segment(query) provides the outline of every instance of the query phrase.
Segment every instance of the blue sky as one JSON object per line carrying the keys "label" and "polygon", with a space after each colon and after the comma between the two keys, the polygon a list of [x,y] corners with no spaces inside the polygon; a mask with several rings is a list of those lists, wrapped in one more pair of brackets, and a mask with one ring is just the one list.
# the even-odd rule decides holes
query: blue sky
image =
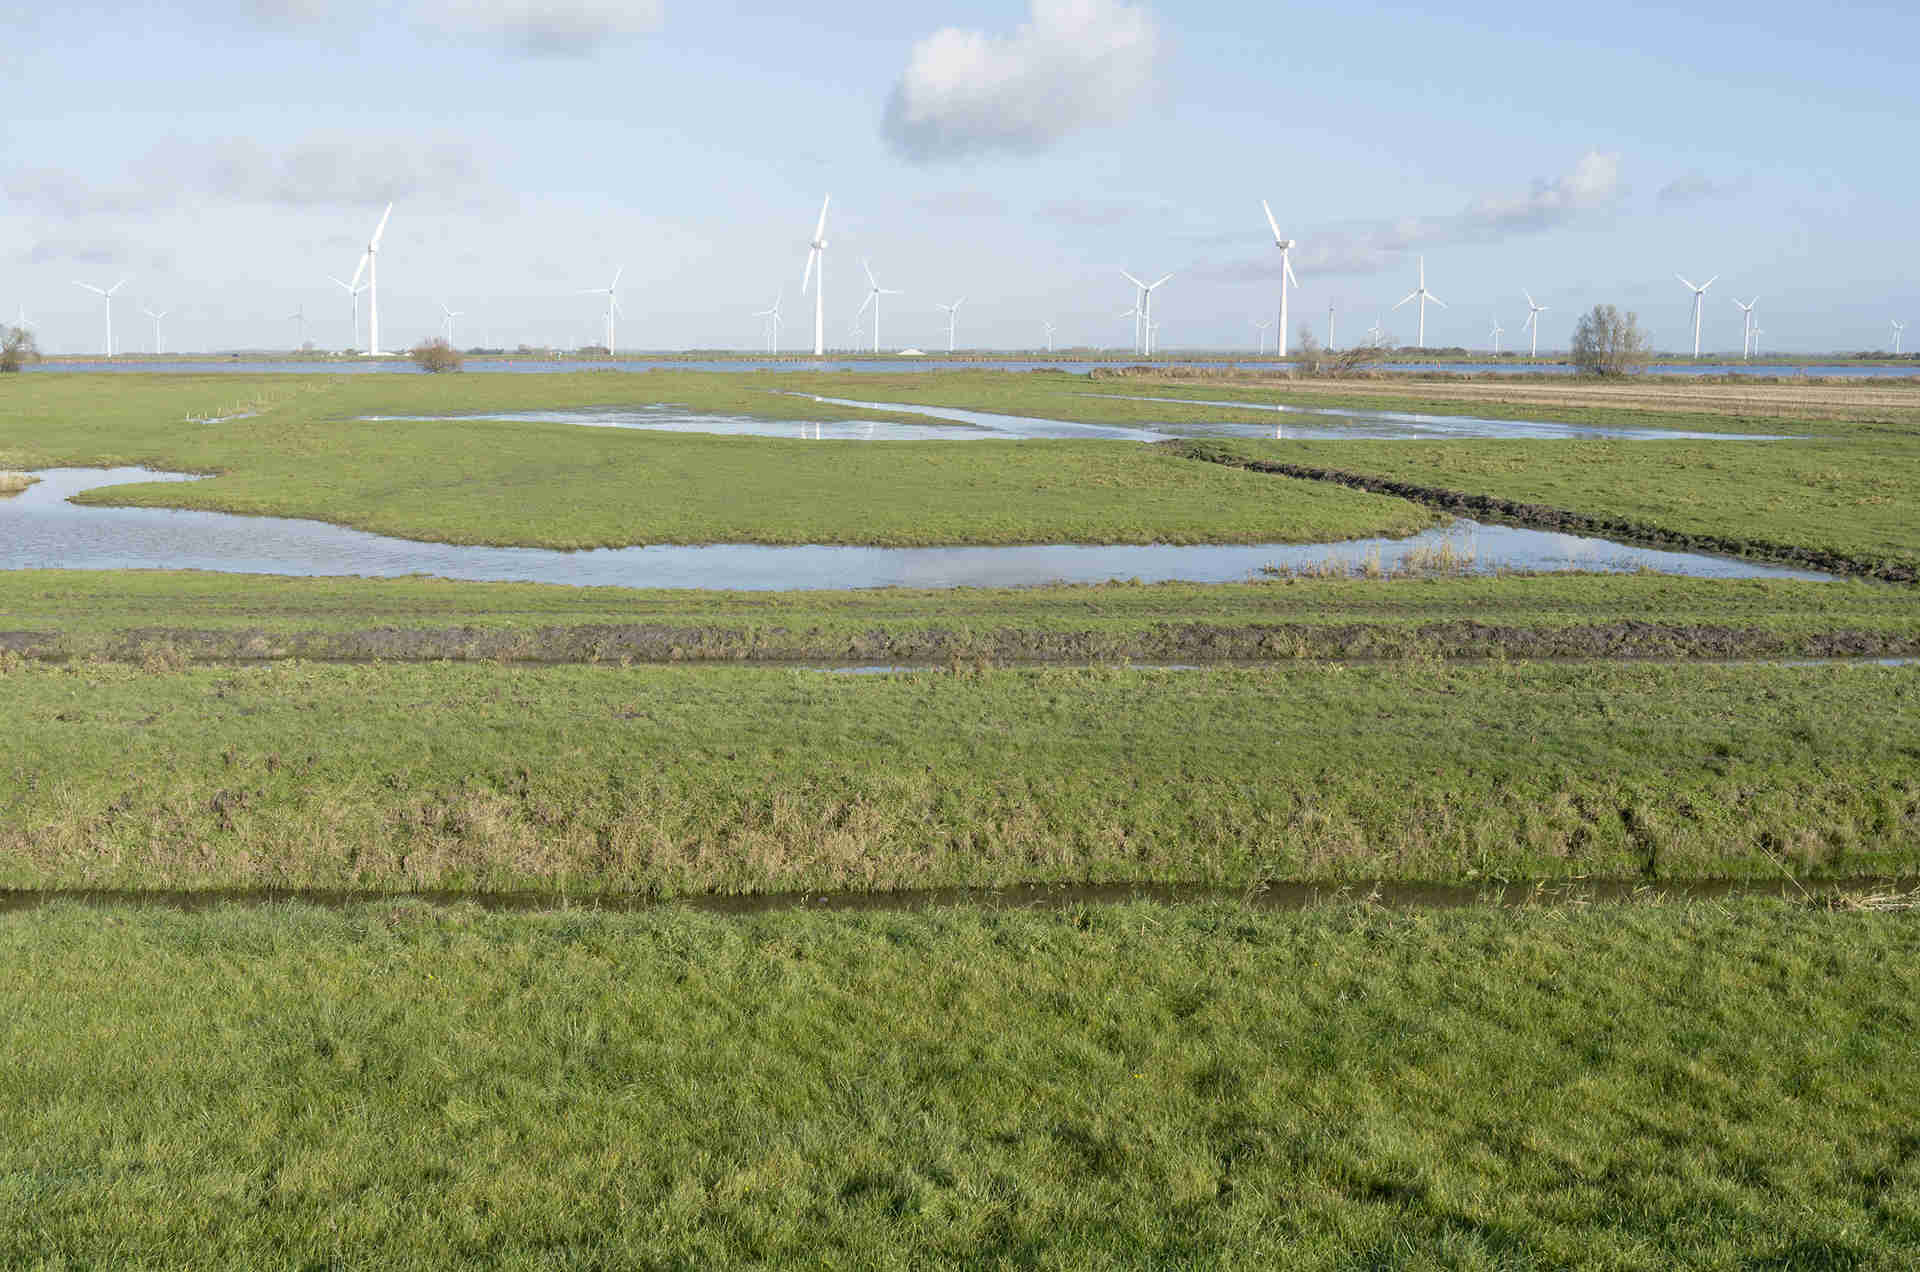
{"label": "blue sky", "polygon": [[1429,310],[1428,343],[1484,347],[1496,317],[1517,342],[1528,289],[1545,305],[1541,347],[1563,347],[1577,314],[1598,301],[1636,310],[1661,348],[1690,343],[1690,297],[1672,275],[1720,278],[1706,300],[1705,346],[1739,349],[1741,299],[1757,296],[1770,351],[1883,348],[1890,318],[1920,319],[1913,218],[1920,180],[1909,161],[1920,14],[1873,3],[1819,14],[1771,3],[1476,9],[1050,0],[910,5],[820,2],[806,17],[769,4],[639,0],[272,0],[107,6],[85,0],[33,16],[0,6],[11,33],[0,67],[8,113],[0,162],[0,317],[23,305],[49,352],[98,350],[101,302],[72,285],[131,276],[114,316],[122,348],[152,347],[145,307],[165,309],[168,348],[288,347],[304,309],[308,337],[329,348],[349,343],[346,299],[325,275],[349,276],[384,201],[398,202],[380,264],[384,344],[408,344],[436,330],[443,301],[459,311],[457,342],[585,344],[601,329],[594,288],[622,264],[622,348],[748,347],[759,340],[759,311],[784,288],[786,348],[810,343],[811,302],[797,294],[809,231],[823,193],[834,194],[827,282],[829,343],[848,344],[865,256],[888,288],[885,344],[943,345],[942,303],[964,296],[962,346],[1033,347],[1051,319],[1063,343],[1124,345],[1130,292],[1118,269],[1176,276],[1155,298],[1163,347],[1247,347],[1277,299],[1276,258],[1258,204],[1269,199],[1296,248],[1295,324],[1336,304],[1342,344],[1377,319],[1403,344],[1415,338],[1411,309],[1389,309],[1413,284],[1418,254],[1447,310]]}

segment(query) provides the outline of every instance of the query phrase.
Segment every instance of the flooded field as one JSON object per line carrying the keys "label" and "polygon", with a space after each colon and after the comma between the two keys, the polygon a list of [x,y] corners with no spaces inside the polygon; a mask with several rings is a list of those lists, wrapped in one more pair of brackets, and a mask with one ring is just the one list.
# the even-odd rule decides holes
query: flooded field
{"label": "flooded field", "polygon": [[260,574],[395,576],[425,574],[454,579],[704,589],[783,590],[895,587],[981,587],[1112,580],[1228,582],[1270,573],[1396,573],[1441,560],[1450,572],[1543,571],[1631,572],[1645,570],[1698,577],[1826,579],[1832,575],[1728,557],[1640,548],[1603,539],[1465,521],[1404,539],[1371,538],[1319,544],[1147,545],[1037,545],[1006,547],[879,548],[818,545],[779,547],[739,544],[652,546],[577,551],[453,545],[392,538],[311,520],[174,509],[93,507],[68,502],[79,491],[114,485],[195,480],[194,476],[135,468],[43,470],[40,482],[0,505],[0,569],[191,569]]}

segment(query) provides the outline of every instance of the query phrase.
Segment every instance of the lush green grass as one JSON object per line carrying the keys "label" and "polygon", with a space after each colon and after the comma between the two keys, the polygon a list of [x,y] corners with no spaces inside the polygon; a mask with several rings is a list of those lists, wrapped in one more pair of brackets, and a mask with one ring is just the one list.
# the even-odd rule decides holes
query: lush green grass
{"label": "lush green grass", "polygon": [[1836,914],[1778,903],[1402,914],[1352,908],[1269,916],[1228,907],[714,919],[679,913],[504,918],[393,905],[333,914],[290,908],[191,915],[61,908],[0,918],[0,1264],[23,1268],[852,1267],[1609,1268],[1904,1268],[1920,1260],[1920,1068],[1913,1064],[1920,926],[1912,914]]}
{"label": "lush green grass", "polygon": [[673,657],[838,658],[914,656],[916,650],[1002,658],[1172,659],[1544,649],[1567,653],[1808,654],[1907,649],[1920,641],[1920,604],[1912,590],[1859,582],[1725,581],[1642,575],[1475,577],[1387,580],[1294,579],[1238,584],[1123,584],[997,589],[878,589],[830,592],[706,592],[402,579],[283,578],[201,572],[0,572],[0,641],[71,656],[114,651],[143,657],[163,646],[199,656],[497,656],[559,660]]}
{"label": "lush green grass", "polygon": [[[12,466],[130,462],[221,475],[189,485],[120,486],[83,495],[82,501],[302,516],[415,539],[575,548],[639,544],[708,542],[924,544],[1074,542],[1314,542],[1376,533],[1407,534],[1436,522],[1435,514],[1407,502],[1303,482],[1280,482],[1200,465],[1148,448],[1093,442],[812,443],[767,438],[699,436],[494,420],[363,421],[358,416],[687,401],[699,408],[790,418],[850,413],[764,392],[753,376],[580,374],[552,376],[281,376],[270,381],[161,375],[30,376],[0,390],[0,462]],[[182,423],[183,414],[252,404],[259,413],[216,423]]]}
{"label": "lush green grass", "polygon": [[35,665],[13,660],[0,692],[10,743],[0,771],[0,886],[468,888],[720,892],[1144,880],[1238,885],[1263,879],[1693,877],[1911,871],[1920,861],[1920,668],[1396,663],[1357,667],[1306,662],[1188,672],[1114,669],[969,670],[874,677],[746,667],[275,664],[174,670],[168,662]]}

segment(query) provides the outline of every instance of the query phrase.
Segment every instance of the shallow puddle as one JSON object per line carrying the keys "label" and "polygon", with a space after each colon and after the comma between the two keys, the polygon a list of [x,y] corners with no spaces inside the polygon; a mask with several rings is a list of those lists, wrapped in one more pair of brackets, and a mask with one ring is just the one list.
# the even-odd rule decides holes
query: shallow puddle
{"label": "shallow puddle", "polygon": [[[1156,426],[1168,433],[1186,437],[1230,436],[1248,438],[1275,437],[1314,440],[1508,439],[1513,440],[1646,440],[1764,441],[1804,440],[1807,435],[1774,435],[1577,425],[1550,421],[1484,419],[1472,417],[1344,408],[1327,408],[1212,400],[1089,394],[1126,401],[1258,411],[1295,418],[1279,421],[1272,427],[1239,423],[1163,424]],[[1338,420],[1338,426],[1318,425],[1308,422],[1318,419]]]}
{"label": "shallow puddle", "polygon": [[530,581],[577,585],[744,590],[983,587],[1114,580],[1228,582],[1277,573],[1411,573],[1441,560],[1451,572],[1527,571],[1657,572],[1698,577],[1828,579],[1831,575],[1735,558],[1634,547],[1602,539],[1465,521],[1403,539],[1375,538],[1318,544],[1184,545],[1055,545],[900,548],[747,545],[653,546],[575,551],[451,545],[387,537],[310,520],[173,509],[94,507],[67,502],[78,491],[110,485],[195,480],[190,475],[121,469],[44,469],[38,484],[0,504],[0,569],[183,569],[308,576],[396,576],[419,574],[474,581]]}

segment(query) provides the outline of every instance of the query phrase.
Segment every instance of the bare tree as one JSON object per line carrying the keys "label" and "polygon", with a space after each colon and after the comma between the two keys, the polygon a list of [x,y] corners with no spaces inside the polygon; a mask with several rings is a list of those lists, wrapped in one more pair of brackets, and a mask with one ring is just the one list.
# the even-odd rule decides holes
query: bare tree
{"label": "bare tree", "polygon": [[1370,337],[1367,341],[1330,353],[1330,369],[1335,375],[1371,368],[1385,361],[1394,350],[1396,346],[1384,337]]}
{"label": "bare tree", "polygon": [[422,371],[430,373],[457,372],[463,369],[462,355],[443,338],[435,337],[415,347],[409,356]]}
{"label": "bare tree", "polygon": [[20,372],[27,363],[38,360],[39,354],[32,332],[24,327],[0,328],[0,373]]}
{"label": "bare tree", "polygon": [[1621,377],[1635,372],[1645,365],[1650,356],[1645,337],[1638,326],[1636,313],[1621,314],[1613,305],[1598,305],[1580,318],[1571,347],[1572,361],[1578,371],[1608,377]]}

